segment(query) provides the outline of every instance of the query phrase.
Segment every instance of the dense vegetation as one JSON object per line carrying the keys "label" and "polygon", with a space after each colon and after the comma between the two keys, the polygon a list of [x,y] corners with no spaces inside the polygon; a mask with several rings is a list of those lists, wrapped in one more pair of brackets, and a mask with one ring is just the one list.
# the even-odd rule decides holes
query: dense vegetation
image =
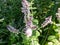
{"label": "dense vegetation", "polygon": [[[55,14],[60,12],[58,11],[60,6],[60,4],[59,0],[27,0],[30,4],[30,8],[29,6],[31,14],[29,15],[33,16],[33,21],[32,21],[35,26],[36,24],[37,28],[35,30],[31,30],[33,31],[31,36],[29,37],[25,37],[27,36],[23,34],[25,33],[23,32],[25,27],[24,18],[24,13],[22,13],[22,8],[21,10],[22,6],[22,0],[0,0],[0,45],[60,45],[60,23],[59,25],[60,21],[59,18],[60,20],[60,16],[57,14]],[[7,25],[11,25],[11,27],[13,27],[19,30],[20,33],[16,34],[18,33],[13,33],[14,31],[15,30],[11,31],[7,29]],[[48,21],[45,23],[44,23],[46,20]],[[48,20],[46,19],[50,19]],[[50,21],[51,19],[51,23]],[[48,23],[49,21],[49,25]],[[56,16],[57,15],[59,16]]]}

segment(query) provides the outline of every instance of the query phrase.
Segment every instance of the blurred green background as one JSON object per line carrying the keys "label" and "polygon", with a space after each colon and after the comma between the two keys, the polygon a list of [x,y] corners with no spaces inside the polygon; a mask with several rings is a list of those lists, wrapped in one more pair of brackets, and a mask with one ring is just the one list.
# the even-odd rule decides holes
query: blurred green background
{"label": "blurred green background", "polygon": [[[26,0],[29,1],[31,5],[30,10],[31,8],[31,15],[33,15],[34,19],[33,18],[33,22],[37,27],[38,25],[38,29],[34,30],[33,29],[33,33],[31,37],[30,38],[26,38],[22,33],[16,34],[15,34],[11,32],[7,29],[7,25],[9,24],[16,28],[17,29],[19,29],[19,31],[22,31],[25,25],[24,20],[24,15],[21,11],[23,10],[21,10],[22,4],[21,5],[22,0],[0,0],[0,45],[60,45],[60,39],[59,41],[60,37],[60,33],[59,35],[60,31],[59,33],[60,27],[60,26],[56,26],[55,24],[59,24],[60,23],[58,19],[57,21],[56,14],[57,13],[59,6],[60,8],[60,0]],[[49,17],[47,16],[52,16],[52,22],[53,20],[54,24],[49,24],[45,27],[44,28],[40,28],[42,23],[44,22],[46,17]]]}

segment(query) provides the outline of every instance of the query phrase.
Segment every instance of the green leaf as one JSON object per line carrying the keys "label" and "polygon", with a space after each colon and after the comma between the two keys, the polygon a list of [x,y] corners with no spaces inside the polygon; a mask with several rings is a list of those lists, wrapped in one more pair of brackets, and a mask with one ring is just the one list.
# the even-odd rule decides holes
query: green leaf
{"label": "green leaf", "polygon": [[34,24],[38,24],[38,20],[36,19],[34,19],[33,22]]}
{"label": "green leaf", "polygon": [[48,45],[53,45],[53,42],[48,42]]}
{"label": "green leaf", "polygon": [[1,20],[0,18],[0,22],[3,22],[4,18],[2,18]]}
{"label": "green leaf", "polygon": [[48,41],[49,39],[50,41],[56,38],[54,35],[52,35],[48,37]]}

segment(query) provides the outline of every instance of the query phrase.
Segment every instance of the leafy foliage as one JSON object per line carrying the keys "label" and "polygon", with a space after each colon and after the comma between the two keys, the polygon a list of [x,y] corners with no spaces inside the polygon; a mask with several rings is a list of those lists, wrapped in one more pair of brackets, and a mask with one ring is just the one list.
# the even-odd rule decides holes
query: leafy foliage
{"label": "leafy foliage", "polygon": [[[55,0],[26,0],[29,1],[31,6],[30,7],[31,14],[34,18],[33,21],[33,25],[34,23],[37,27],[37,29],[36,30],[32,30],[33,32],[32,36],[28,38],[26,36],[23,31],[25,30],[23,30],[25,27],[24,18],[24,14],[23,14],[21,9],[22,5],[22,3],[21,5],[22,0],[0,0],[0,45],[60,45],[60,26],[57,26],[57,24],[60,24],[59,20],[57,20],[56,14],[58,11],[59,6],[60,8],[60,2]],[[52,22],[54,23],[50,24],[49,24],[43,28],[42,26],[41,28],[41,24],[46,20],[44,19],[50,16],[52,16]],[[9,31],[7,28],[7,25],[11,25],[17,29],[19,29],[19,33],[20,32],[22,33],[16,34],[14,33]]]}

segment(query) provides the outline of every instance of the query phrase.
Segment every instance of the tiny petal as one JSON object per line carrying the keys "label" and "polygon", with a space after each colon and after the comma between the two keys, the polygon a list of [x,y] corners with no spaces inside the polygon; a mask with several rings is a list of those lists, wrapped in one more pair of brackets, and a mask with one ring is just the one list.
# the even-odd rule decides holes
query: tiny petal
{"label": "tiny petal", "polygon": [[29,2],[27,0],[23,0],[23,1],[27,7],[28,5],[29,7]]}
{"label": "tiny petal", "polygon": [[52,16],[48,16],[50,17],[45,18],[45,21],[40,25],[43,27],[47,26],[49,23],[52,23],[51,18],[52,20]]}
{"label": "tiny petal", "polygon": [[37,27],[36,25],[33,25],[31,28],[35,30]]}
{"label": "tiny petal", "polygon": [[28,37],[32,36],[32,29],[31,28],[27,28],[25,32],[26,36]]}
{"label": "tiny petal", "polygon": [[11,32],[16,33],[18,34],[19,32],[20,31],[16,29],[10,25],[7,25],[7,29]]}

